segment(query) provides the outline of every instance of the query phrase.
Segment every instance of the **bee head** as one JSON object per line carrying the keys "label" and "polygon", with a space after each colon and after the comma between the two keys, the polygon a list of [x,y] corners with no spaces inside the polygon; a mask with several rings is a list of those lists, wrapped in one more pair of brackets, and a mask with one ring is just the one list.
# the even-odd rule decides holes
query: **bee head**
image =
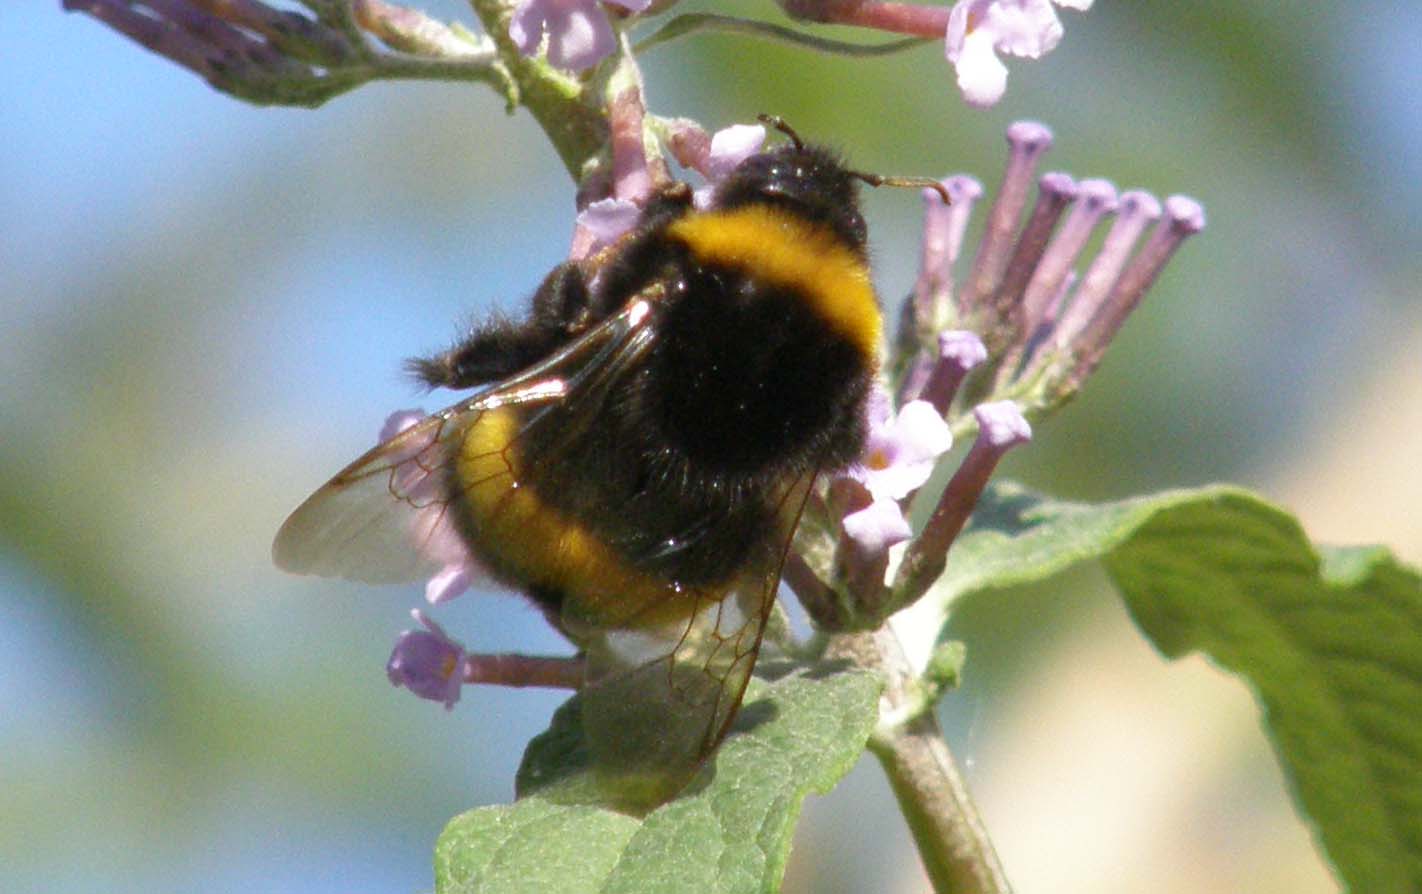
{"label": "bee head", "polygon": [[741,163],[718,187],[714,202],[717,208],[727,210],[754,204],[770,205],[827,227],[857,252],[863,252],[867,239],[866,225],[859,208],[856,178],[830,150],[820,147],[797,142],[751,156]]}

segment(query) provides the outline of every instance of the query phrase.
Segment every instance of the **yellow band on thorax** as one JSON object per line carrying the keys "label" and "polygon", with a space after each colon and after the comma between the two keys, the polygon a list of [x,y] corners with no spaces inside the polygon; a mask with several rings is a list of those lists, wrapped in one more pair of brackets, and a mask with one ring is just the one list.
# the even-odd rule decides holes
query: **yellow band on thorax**
{"label": "yellow band on thorax", "polygon": [[820,318],[870,358],[878,357],[882,322],[865,261],[826,227],[771,206],[753,205],[733,210],[690,214],[669,225],[668,234],[685,245],[697,262],[732,267],[773,284],[797,291]]}

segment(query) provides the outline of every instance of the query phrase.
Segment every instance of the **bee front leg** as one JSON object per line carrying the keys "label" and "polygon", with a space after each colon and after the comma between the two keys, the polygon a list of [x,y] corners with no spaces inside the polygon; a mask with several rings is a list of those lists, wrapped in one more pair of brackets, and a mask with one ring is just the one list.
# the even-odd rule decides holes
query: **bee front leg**
{"label": "bee front leg", "polygon": [[558,265],[547,275],[532,299],[533,314],[532,325],[557,339],[557,347],[582,334],[596,321],[592,317],[587,279],[581,267],[571,261]]}

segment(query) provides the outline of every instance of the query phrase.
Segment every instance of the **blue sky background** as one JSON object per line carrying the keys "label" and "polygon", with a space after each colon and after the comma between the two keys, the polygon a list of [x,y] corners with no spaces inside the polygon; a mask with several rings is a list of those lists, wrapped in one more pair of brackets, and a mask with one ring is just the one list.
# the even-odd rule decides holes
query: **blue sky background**
{"label": "blue sky background", "polygon": [[[423,401],[399,374],[400,358],[438,348],[493,305],[513,310],[567,247],[572,189],[532,123],[477,86],[374,84],[316,111],[248,108],[95,24],[47,2],[7,4],[0,12],[0,801],[0,889],[7,891],[419,891],[431,889],[430,848],[444,821],[463,808],[508,799],[521,749],[561,699],[542,692],[471,691],[451,714],[388,686],[382,664],[419,593],[286,578],[269,566],[270,536],[299,499],[370,444],[388,411]],[[646,61],[653,109],[719,126],[769,110],[846,150],[860,167],[898,173],[973,172],[991,187],[1000,172],[1002,127],[1020,116],[1046,120],[1058,135],[1047,166],[1203,200],[1211,227],[1182,251],[1081,400],[1040,431],[1010,470],[1039,488],[1086,499],[1232,478],[1290,503],[1331,540],[1381,540],[1422,561],[1422,534],[1400,507],[1422,491],[1415,470],[1347,486],[1330,469],[1393,469],[1422,443],[1405,410],[1422,404],[1422,384],[1379,387],[1417,351],[1422,160],[1422,12],[1405,0],[1331,4],[1159,2],[1066,13],[1067,38],[1045,61],[1014,64],[1007,100],[989,113],[964,108],[936,47],[881,61],[823,60],[737,38],[711,37],[658,50]],[[1035,851],[1051,852],[992,793],[1012,774],[1014,713],[1077,641],[1107,643],[1120,612],[1092,574],[968,609],[960,626],[975,664],[944,716],[1008,835],[999,843],[1023,890],[1034,890]],[[1164,856],[1156,890],[1329,890],[1254,729],[1230,729],[1239,750],[1189,779],[1206,787],[1222,876],[1182,877]],[[914,891],[913,858],[874,768],[862,766],[836,796],[813,805],[788,880],[789,890],[869,891],[899,872]],[[562,650],[536,613],[512,598],[480,595],[438,610],[440,621],[479,649]],[[882,295],[900,296],[912,280],[919,209],[909,193],[880,191],[867,200]],[[1096,878],[1130,879],[1108,847]],[[1362,429],[1378,411],[1399,425]],[[469,19],[452,1],[426,8]],[[1258,831],[1280,822],[1282,845]]]}

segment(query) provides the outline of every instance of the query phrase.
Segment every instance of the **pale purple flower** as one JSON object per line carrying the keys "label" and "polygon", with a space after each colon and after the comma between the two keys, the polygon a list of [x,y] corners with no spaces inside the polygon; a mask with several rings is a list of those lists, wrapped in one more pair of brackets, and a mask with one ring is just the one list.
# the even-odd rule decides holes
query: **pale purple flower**
{"label": "pale purple flower", "polygon": [[912,533],[911,528],[896,500],[887,498],[876,499],[865,508],[849,514],[841,520],[845,534],[865,554],[871,556],[881,555],[891,547],[908,539]]}
{"label": "pale purple flower", "polygon": [[745,160],[760,151],[765,141],[766,131],[762,124],[744,125],[736,124],[717,131],[711,137],[710,150],[707,157],[703,174],[710,180],[718,180],[729,174]]}
{"label": "pale purple flower", "polygon": [[945,56],[956,67],[958,84],[968,104],[981,107],[995,104],[1005,92],[1007,68],[998,57],[998,53],[1035,59],[1052,50],[1062,38],[1062,25],[1052,4],[1084,11],[1090,7],[1092,0],[959,0],[950,12],[945,41]]}
{"label": "pale purple flower", "polygon": [[711,136],[710,149],[699,170],[707,179],[707,184],[694,190],[693,203],[696,208],[704,210],[708,207],[718,183],[731,173],[745,160],[760,151],[766,136],[765,127],[758,125],[732,125],[717,132]]}
{"label": "pale purple flower", "polygon": [[387,442],[416,424],[426,417],[426,413],[420,408],[405,410],[398,410],[391,413],[384,422],[378,436],[378,443]]}
{"label": "pale purple flower", "polygon": [[[1029,409],[1040,409],[1043,400],[1053,404],[1078,391],[1127,317],[1144,296],[1180,244],[1204,227],[1204,212],[1197,201],[1174,195],[1163,203],[1142,190],[1119,191],[1109,181],[1093,178],[1078,181],[1061,171],[1037,175],[1038,163],[1054,141],[1050,130],[1037,122],[1017,121],[1007,129],[1008,161],[997,193],[991,202],[970,270],[956,283],[948,223],[960,227],[967,221],[950,221],[945,212],[930,199],[926,222],[924,265],[905,327],[934,321],[973,328],[992,346],[995,379],[985,394],[1027,393]],[[901,382],[901,399],[919,397],[946,409],[953,390],[937,386],[957,383],[962,375],[920,349]],[[933,374],[956,373],[931,388],[928,383]],[[1141,239],[1158,219],[1156,229]]]}
{"label": "pale purple flower", "polygon": [[459,700],[465,669],[467,656],[463,646],[448,636],[441,627],[419,610],[411,610],[412,617],[426,629],[405,630],[397,640],[386,667],[388,679],[396,686],[403,686],[419,697],[443,703],[448,710]]}
{"label": "pale purple flower", "polygon": [[959,375],[964,374],[986,360],[988,352],[980,337],[972,332],[960,330],[949,330],[941,333],[938,340],[940,361]]}
{"label": "pale purple flower", "polygon": [[1102,242],[1098,253],[1075,291],[1075,297],[1066,313],[1060,315],[1053,328],[1053,340],[1058,349],[1069,346],[1097,311],[1138,247],[1137,243],[1147,227],[1161,216],[1163,206],[1156,197],[1146,191],[1133,190],[1120,194],[1116,219]]}
{"label": "pale purple flower", "polygon": [[[520,0],[509,23],[509,37],[523,54],[529,56],[536,55],[546,33],[548,38],[547,58],[550,65],[568,71],[579,71],[591,68],[614,51],[616,39],[606,13],[597,0]],[[607,0],[630,12],[641,12],[650,5],[651,0]]]}
{"label": "pale purple flower", "polygon": [[937,189],[923,189],[924,219],[919,275],[915,287],[915,309],[921,323],[936,324],[941,316],[934,304],[953,290],[952,269],[961,252],[965,230],[975,201],[983,195],[983,188],[976,179],[963,175],[944,178],[941,182],[953,201],[947,205]]}
{"label": "pale purple flower", "polygon": [[[427,456],[421,458],[421,454],[435,446],[430,437],[417,437],[391,457],[398,464],[391,485],[397,495],[415,509],[410,527],[411,547],[442,567],[427,581],[425,594],[430,605],[446,602],[460,595],[470,587],[488,579],[487,571],[470,554],[462,539],[452,526],[442,494],[442,483],[435,471],[437,464]],[[391,414],[385,422],[380,433],[380,443],[385,443],[399,436],[427,417],[422,410],[401,410]]]}
{"label": "pale purple flower", "polygon": [[640,218],[641,209],[636,203],[629,200],[616,198],[605,198],[592,202],[576,216],[574,246],[571,256],[576,260],[590,255],[611,244],[633,228]]}
{"label": "pale purple flower", "polygon": [[1189,237],[1200,232],[1205,226],[1205,211],[1198,202],[1187,196],[1175,195],[1167,198],[1163,204],[1164,217],[1122,271],[1108,293],[1101,297],[1094,313],[1074,339],[1073,348],[1077,352],[1079,374],[1089,373],[1094,368],[1127,317],[1138,304],[1180,245]]}
{"label": "pale purple flower", "polygon": [[1014,446],[1027,442],[1031,436],[1031,430],[1019,406],[1010,400],[977,405],[974,410],[979,430],[973,445],[945,488],[919,536],[910,544],[903,558],[902,590],[914,598],[924,593],[945,567],[949,549],[965,525],[1000,460]]}
{"label": "pale purple flower", "polygon": [[1009,400],[981,404],[974,408],[974,414],[979,426],[979,434],[972,451],[981,451],[995,463],[1009,448],[1031,440],[1032,431],[1019,406],[1014,402]]}
{"label": "pale purple flower", "polygon": [[869,432],[864,455],[847,472],[848,477],[862,484],[876,500],[899,500],[909,495],[925,483],[931,474],[937,459],[952,446],[950,430],[939,413],[928,401],[910,400],[894,415],[888,394],[877,389],[869,398]]}
{"label": "pale purple flower", "polygon": [[976,333],[964,330],[950,330],[940,333],[938,338],[939,348],[938,356],[932,365],[923,364],[921,368],[925,370],[923,384],[916,397],[920,400],[928,402],[940,414],[946,416],[959,388],[969,372],[988,359],[988,350]]}
{"label": "pale purple flower", "polygon": [[464,593],[474,584],[487,579],[482,566],[469,562],[447,564],[426,582],[425,597],[429,604],[434,605],[449,601]]}

